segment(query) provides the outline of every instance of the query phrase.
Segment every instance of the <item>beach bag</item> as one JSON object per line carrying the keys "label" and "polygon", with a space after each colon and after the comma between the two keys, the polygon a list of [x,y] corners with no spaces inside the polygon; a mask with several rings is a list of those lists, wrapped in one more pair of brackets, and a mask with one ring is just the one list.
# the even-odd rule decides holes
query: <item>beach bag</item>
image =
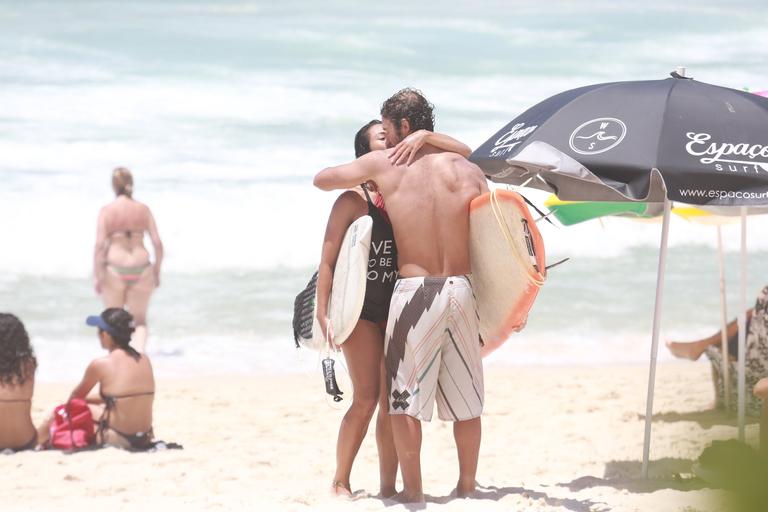
{"label": "beach bag", "polygon": [[86,447],[94,443],[95,439],[94,421],[90,409],[84,399],[75,399],[54,408],[54,415],[50,430],[49,444],[51,448],[66,450],[73,450]]}
{"label": "beach bag", "polygon": [[298,348],[302,346],[310,346],[313,341],[313,325],[315,321],[315,308],[317,279],[318,273],[315,272],[307,285],[296,297],[294,303],[293,329],[295,345]]}

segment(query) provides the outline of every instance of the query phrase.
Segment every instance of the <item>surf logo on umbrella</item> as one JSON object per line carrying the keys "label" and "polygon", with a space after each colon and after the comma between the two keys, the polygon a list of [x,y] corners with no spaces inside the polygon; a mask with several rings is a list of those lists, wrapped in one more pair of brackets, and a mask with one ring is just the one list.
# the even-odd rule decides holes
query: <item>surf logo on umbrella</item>
{"label": "surf logo on umbrella", "polygon": [[499,157],[512,151],[517,146],[529,135],[535,131],[538,127],[538,125],[526,126],[524,122],[522,123],[517,123],[509,130],[498,138],[490,152],[490,157]]}
{"label": "surf logo on umbrella", "polygon": [[569,141],[570,147],[574,152],[585,155],[590,155],[602,153],[612,149],[622,142],[625,137],[627,132],[627,128],[624,122],[615,118],[603,117],[601,118],[593,119],[582,124],[572,132]]}
{"label": "surf logo on umbrella", "polygon": [[689,140],[685,147],[687,154],[699,158],[700,163],[707,165],[713,165],[717,171],[724,171],[750,173],[758,173],[762,170],[768,173],[768,145],[741,143],[722,143],[712,142],[712,135],[708,133],[702,133],[688,132],[686,135]]}

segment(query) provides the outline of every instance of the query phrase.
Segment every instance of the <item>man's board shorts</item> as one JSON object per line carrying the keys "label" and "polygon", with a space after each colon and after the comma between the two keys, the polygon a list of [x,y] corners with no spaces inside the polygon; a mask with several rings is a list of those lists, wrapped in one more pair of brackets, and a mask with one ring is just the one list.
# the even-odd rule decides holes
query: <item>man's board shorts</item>
{"label": "man's board shorts", "polygon": [[463,421],[479,417],[482,413],[484,398],[483,370],[480,352],[479,325],[474,294],[468,276],[430,277],[402,278],[396,282],[390,307],[385,338],[385,354],[388,383],[390,414],[406,414],[422,421],[430,421],[436,400],[439,419],[450,421]]}

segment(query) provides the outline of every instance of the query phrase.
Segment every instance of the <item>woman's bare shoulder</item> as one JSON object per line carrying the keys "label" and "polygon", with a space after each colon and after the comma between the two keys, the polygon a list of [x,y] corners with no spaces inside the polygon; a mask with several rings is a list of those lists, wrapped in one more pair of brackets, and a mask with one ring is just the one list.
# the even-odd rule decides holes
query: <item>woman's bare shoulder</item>
{"label": "woman's bare shoulder", "polygon": [[364,198],[361,190],[353,189],[349,189],[341,193],[337,199],[334,208],[341,208],[358,209],[365,206],[366,202]]}

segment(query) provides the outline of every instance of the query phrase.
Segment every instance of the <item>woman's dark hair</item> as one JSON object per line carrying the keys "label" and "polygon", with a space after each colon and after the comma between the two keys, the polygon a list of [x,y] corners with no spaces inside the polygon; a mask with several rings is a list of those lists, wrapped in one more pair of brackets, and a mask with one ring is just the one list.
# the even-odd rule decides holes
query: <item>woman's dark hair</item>
{"label": "woman's dark hair", "polygon": [[29,337],[23,324],[14,314],[0,313],[0,383],[8,385],[22,385],[30,375],[34,373],[37,366],[37,361],[30,343]]}
{"label": "woman's dark hair", "polygon": [[130,346],[131,337],[135,329],[132,315],[124,309],[120,308],[107,308],[101,314],[102,319],[109,325],[110,329],[108,333],[119,347],[137,360],[141,357],[140,353]]}
{"label": "woman's dark hair", "polygon": [[369,122],[359,129],[355,136],[354,143],[355,153],[355,157],[358,158],[370,152],[371,151],[370,144],[370,138],[368,132],[371,127],[382,123],[377,118]]}
{"label": "woman's dark hair", "polygon": [[401,137],[401,120],[406,118],[409,122],[411,131],[414,132],[421,129],[430,131],[434,131],[434,107],[425,97],[421,91],[413,88],[406,88],[399,91],[389,98],[382,104],[381,111],[381,115],[392,122],[397,133],[397,137]]}

